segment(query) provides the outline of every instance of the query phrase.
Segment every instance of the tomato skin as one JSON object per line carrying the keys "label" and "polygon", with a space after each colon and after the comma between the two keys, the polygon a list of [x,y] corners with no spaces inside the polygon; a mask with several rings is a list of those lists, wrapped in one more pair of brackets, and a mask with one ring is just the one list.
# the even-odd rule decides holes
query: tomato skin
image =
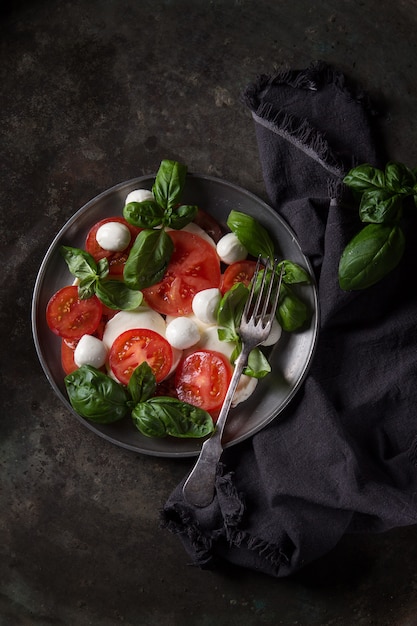
{"label": "tomato skin", "polygon": [[216,251],[209,243],[197,235],[189,232],[176,230],[167,232],[174,244],[174,250],[169,264],[162,281],[143,290],[144,297],[151,308],[164,315],[186,315],[192,313],[192,299],[197,292],[208,288],[219,287],[221,278],[220,261]]}
{"label": "tomato skin", "polygon": [[[85,248],[88,253],[92,255],[96,263],[103,258],[107,258],[109,265],[109,275],[113,277],[122,277],[125,264],[130,251],[137,236],[142,229],[131,225],[125,218],[118,216],[107,218],[101,220],[92,226],[86,237]],[[125,250],[118,252],[114,252],[103,249],[98,243],[96,239],[96,235],[99,228],[104,224],[111,222],[118,222],[126,225],[129,229],[131,236],[131,241]]]}
{"label": "tomato skin", "polygon": [[70,340],[78,339],[84,334],[93,334],[98,327],[102,316],[102,304],[95,295],[90,298],[83,300],[79,299],[78,294],[78,287],[74,285],[70,285],[62,288],[55,293],[51,298],[48,303],[46,311],[46,317],[47,323],[51,331],[57,335]]}
{"label": "tomato skin", "polygon": [[223,294],[230,290],[234,285],[240,282],[247,286],[249,285],[255,272],[257,262],[252,260],[244,260],[233,263],[226,268],[222,276],[221,284],[220,288],[222,293]]}
{"label": "tomato skin", "polygon": [[61,361],[62,367],[66,375],[70,374],[78,368],[74,360],[74,354],[76,346],[79,341],[72,342],[62,339],[61,344]]}
{"label": "tomato skin", "polygon": [[216,243],[220,240],[224,233],[220,225],[213,216],[203,210],[204,209],[199,208],[196,216],[193,221],[208,234]]}
{"label": "tomato skin", "polygon": [[120,334],[114,341],[110,349],[108,359],[111,370],[118,380],[123,384],[127,385],[134,369],[144,361],[148,362],[156,378],[157,383],[161,382],[170,372],[173,360],[173,354],[171,346],[165,338],[157,332],[147,329],[129,329]]}
{"label": "tomato skin", "polygon": [[219,352],[210,350],[197,350],[184,357],[180,362],[177,368],[175,378],[175,383],[178,399],[203,409],[210,413],[216,413],[220,408],[225,398],[232,375],[232,367],[226,356]]}

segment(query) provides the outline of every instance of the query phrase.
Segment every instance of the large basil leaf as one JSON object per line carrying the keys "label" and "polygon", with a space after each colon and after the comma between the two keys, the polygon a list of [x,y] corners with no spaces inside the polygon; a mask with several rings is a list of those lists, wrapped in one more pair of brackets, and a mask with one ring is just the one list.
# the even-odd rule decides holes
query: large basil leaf
{"label": "large basil leaf", "polygon": [[152,398],[145,402],[141,402],[136,405],[132,412],[133,422],[140,432],[146,436],[153,437],[159,437],[170,436],[182,438],[200,438],[210,434],[214,429],[213,421],[210,415],[205,411],[197,407],[182,402],[175,398],[161,396]]}
{"label": "large basil leaf", "polygon": [[123,215],[128,222],[136,227],[145,228],[153,228],[162,224],[164,213],[163,208],[156,202],[152,200],[147,200],[140,202],[131,202],[124,206],[123,211]]}
{"label": "large basil leaf", "polygon": [[129,380],[127,388],[135,404],[146,401],[155,393],[156,387],[156,379],[154,374],[148,363],[145,361],[138,366],[134,370]]}
{"label": "large basil leaf", "polygon": [[395,193],[406,194],[413,193],[413,188],[416,183],[416,177],[413,171],[404,164],[395,162],[388,162],[385,168],[385,176],[386,186]]}
{"label": "large basil leaf", "polygon": [[123,386],[102,372],[91,366],[84,365],[66,376],[64,380],[69,399],[72,406],[77,413],[88,420],[98,423],[111,423],[119,420],[126,416],[129,410],[128,403],[128,396]]}
{"label": "large basil leaf", "polygon": [[373,188],[384,188],[385,184],[385,174],[379,169],[374,167],[369,164],[362,164],[350,170],[343,180],[345,184],[356,191],[361,192]]}
{"label": "large basil leaf", "polygon": [[369,224],[362,229],[350,242],[345,249],[339,262],[339,283],[341,288],[345,290],[357,290],[366,288],[374,284],[395,268],[403,256],[405,241],[401,228],[397,225],[391,225]]}
{"label": "large basil leaf", "polygon": [[82,249],[66,246],[61,246],[60,251],[65,260],[72,275],[82,280],[94,278],[98,276],[98,269],[97,264],[93,257],[87,252]]}
{"label": "large basil leaf", "polygon": [[100,301],[108,307],[115,310],[133,310],[140,306],[143,300],[143,295],[141,291],[131,289],[120,280],[107,280],[105,281],[97,281],[95,292]]}
{"label": "large basil leaf", "polygon": [[239,339],[238,330],[244,307],[248,298],[249,292],[248,288],[242,283],[236,283],[231,289],[224,294],[219,304],[217,315],[217,322],[219,327],[218,334],[220,340],[232,342]]}
{"label": "large basil leaf", "polygon": [[402,199],[400,195],[394,194],[391,190],[385,189],[373,189],[364,191],[361,200],[359,210],[360,218],[362,222],[377,223],[384,223],[398,221],[402,215]]}
{"label": "large basil leaf", "polygon": [[162,228],[158,230],[144,230],[140,232],[135,241],[130,252],[124,268],[124,279],[126,284],[132,289],[143,289],[159,282],[163,278],[171,257],[174,247],[172,240]]}
{"label": "large basil leaf", "polygon": [[276,315],[278,321],[284,331],[293,332],[301,328],[309,318],[309,313],[307,305],[298,297],[288,285],[282,283]]}
{"label": "large basil leaf", "polygon": [[279,276],[282,266],[284,266],[284,271],[282,281],[286,284],[291,284],[310,283],[310,277],[307,271],[299,265],[294,262],[288,260],[284,260],[279,262],[276,271]]}
{"label": "large basil leaf", "polygon": [[272,259],[274,256],[274,245],[268,231],[256,220],[252,217],[236,210],[232,210],[229,215],[227,220],[227,224],[230,229],[236,236],[249,253],[256,258],[260,255],[264,258],[268,257]]}
{"label": "large basil leaf", "polygon": [[171,211],[174,207],[180,203],[181,197],[185,183],[187,170],[186,166],[178,162],[169,160],[163,160],[160,165],[159,169],[156,176],[152,190],[156,201],[165,211]]}

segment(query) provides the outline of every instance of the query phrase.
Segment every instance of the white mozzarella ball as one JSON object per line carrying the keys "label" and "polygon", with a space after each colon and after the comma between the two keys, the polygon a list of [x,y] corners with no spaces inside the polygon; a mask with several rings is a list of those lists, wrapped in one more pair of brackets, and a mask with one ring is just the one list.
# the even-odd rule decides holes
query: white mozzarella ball
{"label": "white mozzarella ball", "polygon": [[106,222],[97,230],[96,237],[97,243],[105,250],[117,252],[125,250],[129,244],[131,239],[131,234],[128,227],[124,224],[119,222]]}
{"label": "white mozzarella ball", "polygon": [[99,369],[105,364],[107,356],[107,349],[104,343],[99,339],[91,335],[86,334],[82,336],[77,345],[74,352],[74,359],[75,363],[79,368],[83,365],[90,365]]}
{"label": "white mozzarella ball", "polygon": [[166,330],[166,338],[172,347],[181,350],[189,348],[197,343],[200,338],[200,332],[196,323],[188,317],[177,317],[168,324]]}
{"label": "white mozzarella ball", "polygon": [[269,346],[273,345],[278,342],[280,338],[282,333],[282,329],[278,321],[274,318],[269,336],[268,337],[261,345],[264,346]]}
{"label": "white mozzarella ball", "polygon": [[220,290],[217,288],[209,288],[196,293],[192,302],[192,309],[195,316],[201,321],[206,324],[214,324],[217,320],[217,312],[222,295]]}
{"label": "white mozzarella ball", "polygon": [[216,243],[208,233],[202,228],[195,223],[191,222],[185,226],[182,230],[195,234],[199,236],[206,241],[214,248],[216,249]]}
{"label": "white mozzarella ball", "polygon": [[217,243],[217,253],[223,263],[229,264],[246,259],[248,252],[246,248],[241,243],[235,234],[231,232],[223,236]]}
{"label": "white mozzarella ball", "polygon": [[130,192],[127,196],[125,202],[126,205],[132,202],[136,202],[138,203],[142,202],[146,200],[154,200],[154,197],[152,191],[145,189],[138,189]]}

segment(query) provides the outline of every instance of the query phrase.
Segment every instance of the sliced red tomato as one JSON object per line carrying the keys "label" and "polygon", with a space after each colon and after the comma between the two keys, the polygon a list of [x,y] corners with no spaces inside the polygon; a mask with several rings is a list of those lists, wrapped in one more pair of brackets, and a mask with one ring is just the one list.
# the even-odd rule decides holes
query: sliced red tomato
{"label": "sliced red tomato", "polygon": [[166,272],[162,281],[143,290],[144,298],[151,307],[158,312],[165,315],[186,315],[192,312],[192,301],[195,294],[204,289],[215,287],[219,287],[221,277],[219,256],[213,246],[197,235],[184,231],[169,231],[168,233],[174,244],[174,250]]}
{"label": "sliced red tomato", "polygon": [[[142,229],[134,226],[122,217],[118,216],[106,218],[96,223],[90,230],[87,235],[85,246],[87,252],[92,255],[96,262],[97,262],[103,258],[107,258],[109,263],[109,275],[114,276],[121,276],[123,273],[124,266],[132,246],[137,236]],[[99,228],[104,224],[111,222],[118,222],[126,225],[129,229],[131,236],[131,241],[125,250],[118,252],[114,252],[103,249],[98,243],[96,239],[96,235]]]}
{"label": "sliced red tomato", "polygon": [[49,328],[56,334],[66,339],[74,340],[79,338],[84,334],[93,334],[98,327],[101,320],[102,312],[102,304],[95,295],[90,298],[82,300],[78,298],[78,287],[71,285],[62,288],[53,295],[48,303],[46,311],[46,318]]}
{"label": "sliced red tomato", "polygon": [[224,234],[222,229],[220,225],[213,216],[203,210],[199,208],[196,216],[193,221],[201,228],[206,231],[209,236],[217,243]]}
{"label": "sliced red tomato", "polygon": [[219,352],[208,350],[198,350],[183,358],[177,367],[175,381],[178,398],[183,401],[203,409],[211,413],[218,411],[224,400],[232,375],[232,366],[226,357]]}
{"label": "sliced red tomato", "polygon": [[240,282],[247,286],[249,285],[255,272],[256,265],[256,261],[250,260],[244,260],[233,263],[226,268],[222,277],[220,288],[223,294],[232,288],[235,284]]}
{"label": "sliced red tomato", "polygon": [[74,360],[74,354],[76,346],[79,341],[69,342],[62,338],[61,345],[61,361],[62,367],[66,375],[71,373],[78,368]]}
{"label": "sliced red tomato", "polygon": [[173,358],[172,348],[166,339],[156,332],[148,329],[131,329],[122,333],[115,340],[110,348],[109,357],[109,364],[113,373],[122,384],[128,384],[130,378],[134,370],[139,365],[145,361],[149,364],[156,378],[156,382],[162,381],[169,373],[171,369]]}

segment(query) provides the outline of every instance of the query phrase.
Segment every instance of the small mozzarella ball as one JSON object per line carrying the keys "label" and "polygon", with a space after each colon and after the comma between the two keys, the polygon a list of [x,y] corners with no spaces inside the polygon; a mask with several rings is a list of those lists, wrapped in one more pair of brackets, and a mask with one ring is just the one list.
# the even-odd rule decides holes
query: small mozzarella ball
{"label": "small mozzarella ball", "polygon": [[101,368],[105,363],[107,356],[107,349],[103,342],[99,339],[91,335],[86,334],[82,336],[77,345],[74,352],[74,361],[79,368],[83,365],[90,365],[96,368]]}
{"label": "small mozzarella ball", "polygon": [[125,202],[126,205],[132,202],[136,202],[138,203],[142,202],[146,200],[154,200],[154,197],[152,191],[145,189],[138,189],[134,190],[127,195]]}
{"label": "small mozzarella ball", "polygon": [[131,235],[129,229],[125,224],[118,222],[107,222],[98,228],[96,235],[97,243],[105,250],[116,252],[125,250],[129,244],[131,239]]}
{"label": "small mozzarella ball", "polygon": [[223,236],[217,243],[217,253],[223,263],[229,264],[246,259],[248,252],[246,248],[241,243],[235,234],[231,232]]}
{"label": "small mozzarella ball", "polygon": [[222,295],[220,290],[217,288],[209,288],[196,293],[192,302],[192,309],[195,316],[201,321],[206,324],[214,324],[217,320],[217,312]]}
{"label": "small mozzarella ball", "polygon": [[172,347],[181,350],[189,348],[197,343],[200,338],[200,332],[196,323],[191,319],[187,317],[179,317],[174,319],[167,325],[166,332],[166,338]]}
{"label": "small mozzarella ball", "polygon": [[269,346],[273,345],[278,342],[280,338],[282,333],[282,329],[278,321],[274,318],[269,336],[268,337],[261,345],[265,346]]}

